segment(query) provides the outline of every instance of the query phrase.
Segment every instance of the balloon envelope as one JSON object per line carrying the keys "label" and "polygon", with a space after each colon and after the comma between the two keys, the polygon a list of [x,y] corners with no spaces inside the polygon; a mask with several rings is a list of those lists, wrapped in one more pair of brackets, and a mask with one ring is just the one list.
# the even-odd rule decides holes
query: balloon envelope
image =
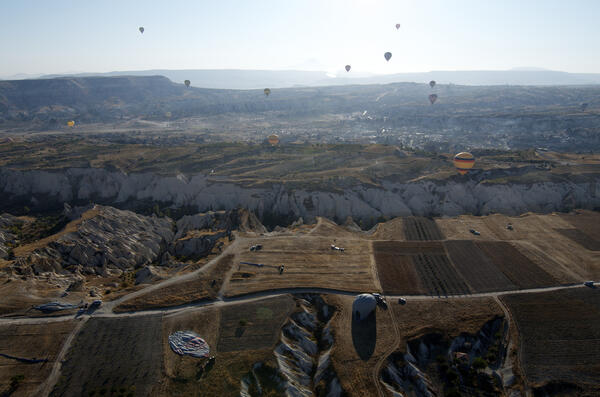
{"label": "balloon envelope", "polygon": [[273,146],[277,145],[279,143],[279,139],[278,135],[274,134],[273,134],[268,137],[268,142]]}
{"label": "balloon envelope", "polygon": [[387,52],[384,55],[384,59],[385,57],[386,61],[389,61],[391,59],[392,55],[392,53],[391,52]]}
{"label": "balloon envelope", "polygon": [[397,24],[395,25],[396,29],[398,29],[402,26],[399,24]]}
{"label": "balloon envelope", "polygon": [[350,65],[346,65],[345,68],[346,71],[349,72],[351,68],[351,66]]}
{"label": "balloon envelope", "polygon": [[143,28],[145,27],[139,27],[140,34],[141,32],[143,34],[145,29]]}
{"label": "balloon envelope", "polygon": [[72,120],[70,121],[68,121],[67,124],[69,127],[73,127],[75,124],[76,123]]}
{"label": "balloon envelope", "polygon": [[191,83],[190,80],[185,80],[184,83],[186,86],[187,87],[189,87]]}
{"label": "balloon envelope", "polygon": [[432,105],[435,103],[438,97],[436,94],[432,94],[430,95],[429,96],[429,100]]}
{"label": "balloon envelope", "polygon": [[433,80],[429,82],[430,87],[433,88],[436,84],[437,83]]}
{"label": "balloon envelope", "polygon": [[475,161],[474,157],[471,153],[465,152],[457,153],[454,158],[453,163],[458,172],[462,175],[466,174],[474,165]]}
{"label": "balloon envelope", "polygon": [[265,88],[264,91],[264,93],[267,97],[271,92],[271,90],[269,88]]}

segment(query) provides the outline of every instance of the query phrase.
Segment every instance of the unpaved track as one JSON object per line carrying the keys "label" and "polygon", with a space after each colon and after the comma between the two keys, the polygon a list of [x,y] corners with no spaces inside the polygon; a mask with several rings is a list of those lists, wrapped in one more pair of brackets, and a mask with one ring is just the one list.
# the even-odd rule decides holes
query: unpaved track
{"label": "unpaved track", "polygon": [[57,382],[59,378],[62,365],[62,361],[63,362],[72,342],[83,326],[89,317],[81,317],[81,319],[67,338],[64,344],[56,358],[51,372],[46,381],[41,384],[36,395],[46,397],[50,394],[54,386]]}
{"label": "unpaved track", "polygon": [[[124,317],[139,316],[180,312],[191,309],[197,309],[209,306],[222,306],[239,304],[243,304],[273,297],[289,294],[314,293],[318,294],[357,295],[357,292],[324,288],[299,288],[286,288],[282,289],[257,292],[234,297],[219,299],[213,301],[193,303],[179,306],[156,309],[116,313],[107,311],[106,309],[86,315],[86,317]],[[503,295],[512,294],[538,293],[577,288],[588,288],[579,283],[568,285],[518,290],[501,291],[482,293],[463,295],[451,295],[442,297],[427,295],[385,295],[391,305],[395,299],[402,297],[409,301],[429,300],[462,299],[488,297],[498,297]],[[72,313],[71,315],[48,317],[36,317],[4,318],[0,319],[0,325],[17,324],[38,324],[55,322],[73,318]],[[600,286],[600,283],[596,283],[595,286]],[[146,291],[141,289],[139,292]]]}

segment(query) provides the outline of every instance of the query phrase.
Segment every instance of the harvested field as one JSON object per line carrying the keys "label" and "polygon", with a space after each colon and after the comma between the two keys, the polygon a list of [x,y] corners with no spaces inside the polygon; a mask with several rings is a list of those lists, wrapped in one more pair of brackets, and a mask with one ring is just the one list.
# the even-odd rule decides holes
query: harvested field
{"label": "harvested field", "polygon": [[[359,292],[376,290],[374,275],[368,240],[344,239],[329,235],[329,238],[311,236],[259,238],[254,239],[236,255],[234,266],[235,272],[225,286],[225,296],[231,296],[266,290],[301,287],[332,288]],[[261,251],[250,251],[248,247],[257,243],[264,245]],[[345,252],[330,249],[332,244],[345,248]],[[239,263],[241,262],[264,264],[261,267]],[[279,274],[278,268],[282,263],[285,267],[283,274]]]}
{"label": "harvested field", "polygon": [[596,390],[589,396],[600,392],[600,362],[598,358],[600,354],[600,295],[597,290],[586,288],[579,288],[544,293],[507,295],[501,298],[508,306],[518,327],[520,341],[519,346],[522,366],[526,377],[535,387],[549,382],[560,383],[573,383],[587,390]]}
{"label": "harvested field", "polygon": [[[594,238],[578,229],[556,229],[556,231],[567,237],[586,249],[592,251],[600,251],[600,240]],[[600,237],[600,234],[595,235]]]}
{"label": "harvested field", "polygon": [[474,292],[478,293],[483,292],[512,290],[517,288],[510,280],[505,277],[498,267],[493,264],[491,260],[482,253],[473,241],[455,240],[449,240],[444,243],[447,249],[450,258],[455,267],[463,277]]}
{"label": "harvested field", "polygon": [[427,300],[411,301],[405,306],[391,304],[391,310],[393,310],[400,333],[400,345],[403,349],[408,340],[430,333],[438,333],[446,337],[454,337],[463,332],[473,333],[478,331],[484,323],[497,316],[503,316],[502,310],[493,298],[472,298],[445,300]]}
{"label": "harvested field", "polygon": [[386,222],[377,224],[376,230],[374,232],[371,236],[373,239],[384,240],[406,240],[404,233],[404,223],[403,218],[399,217]]}
{"label": "harvested field", "polygon": [[408,217],[403,219],[403,227],[406,240],[420,241],[443,240],[444,236],[434,220],[432,219],[421,217]]}
{"label": "harvested field", "polygon": [[258,350],[273,347],[278,339],[283,323],[295,307],[295,303],[290,295],[267,299],[242,305],[226,306],[221,310],[219,339],[217,349],[220,353],[247,350]]}
{"label": "harvested field", "polygon": [[600,236],[600,212],[596,211],[579,210],[574,213],[568,214],[561,214],[560,217],[567,222],[582,232],[586,234],[591,237]]}
{"label": "harvested field", "polygon": [[149,395],[155,390],[160,380],[162,363],[161,316],[143,316],[118,319],[104,318],[91,318],[85,325],[73,343],[62,368],[62,374],[52,394],[56,396],[79,396],[92,394],[101,395],[110,392],[115,395],[122,390],[124,394],[132,392],[136,395]]}
{"label": "harvested field", "polygon": [[[65,341],[76,325],[74,321],[64,321],[45,324],[27,325],[0,325],[0,353],[15,358],[8,358],[0,355],[0,396],[10,389],[11,377],[20,375],[24,377],[21,383],[13,393],[8,395],[16,397],[21,396],[35,396],[39,387],[49,375],[60,351]],[[37,363],[28,363],[17,359],[38,360],[45,360]]]}
{"label": "harvested field", "polygon": [[522,254],[512,245],[506,242],[475,242],[476,246],[489,258],[494,265],[498,267],[513,284],[520,288],[533,288],[550,286],[558,284],[558,281],[545,271],[539,267],[528,258]]}
{"label": "harvested field", "polygon": [[169,335],[177,331],[190,330],[200,335],[210,346],[210,355],[216,355],[219,327],[220,309],[212,307],[207,307],[196,310],[188,311],[163,317],[162,338],[163,357],[165,378],[160,387],[160,395],[194,396],[198,394],[198,378],[202,376],[201,367],[207,360],[199,359],[188,356],[180,356],[172,351],[168,342]]}
{"label": "harvested field", "polygon": [[[487,218],[489,217],[482,217],[464,215],[454,218],[436,218],[435,221],[447,240],[470,240],[477,239],[494,240],[501,239],[497,232],[498,227],[488,225]],[[481,236],[476,236],[471,233],[470,228],[479,231]],[[503,228],[507,227],[505,223],[502,227]]]}
{"label": "harvested field", "polygon": [[230,269],[233,263],[234,255],[225,255],[207,270],[200,273],[193,279],[165,286],[165,287],[153,290],[148,293],[123,302],[114,309],[115,312],[122,312],[144,310],[165,307],[177,306],[211,299],[215,299],[223,283],[225,276]]}
{"label": "harvested field", "polygon": [[417,254],[413,258],[417,272],[428,294],[440,296],[468,294],[470,291],[468,286],[452,265],[445,254]]}
{"label": "harvested field", "polygon": [[377,362],[396,346],[396,338],[390,310],[384,310],[378,307],[375,313],[372,340],[363,340],[364,344],[372,344],[373,351],[370,357],[361,357],[355,347],[352,331],[352,310],[353,296],[325,295],[324,298],[328,304],[336,306],[337,309],[330,323],[331,330],[334,336],[334,343],[331,352],[332,365],[339,378],[342,388],[351,396],[361,397],[366,396],[373,396],[377,394],[374,382],[373,372]]}

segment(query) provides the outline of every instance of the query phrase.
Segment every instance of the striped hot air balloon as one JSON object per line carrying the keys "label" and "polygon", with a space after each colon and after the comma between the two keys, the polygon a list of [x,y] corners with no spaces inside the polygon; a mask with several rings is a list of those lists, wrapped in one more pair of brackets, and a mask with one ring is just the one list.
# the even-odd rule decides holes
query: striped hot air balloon
{"label": "striped hot air balloon", "polygon": [[458,172],[462,175],[464,175],[474,166],[475,160],[474,156],[470,153],[466,152],[463,152],[456,154],[454,158],[453,163]]}

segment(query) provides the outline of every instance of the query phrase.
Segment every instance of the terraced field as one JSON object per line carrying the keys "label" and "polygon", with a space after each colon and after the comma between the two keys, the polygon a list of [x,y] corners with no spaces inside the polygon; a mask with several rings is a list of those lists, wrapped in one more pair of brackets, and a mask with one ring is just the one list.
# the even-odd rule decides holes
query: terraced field
{"label": "terraced field", "polygon": [[413,241],[443,240],[444,236],[434,220],[429,218],[419,217],[408,217],[403,219],[403,227],[406,240]]}
{"label": "terraced field", "polygon": [[474,292],[478,293],[483,292],[511,290],[517,288],[483,252],[478,247],[473,241],[463,240],[449,240],[444,243],[447,249],[449,256],[457,270],[463,277]]}
{"label": "terraced field", "polygon": [[508,306],[518,327],[520,343],[521,360],[526,377],[535,387],[550,382],[561,384],[574,384],[583,389],[573,395],[597,395],[600,391],[600,330],[600,295],[596,289],[579,288],[535,294],[506,295],[501,298]]}
{"label": "terraced field", "polygon": [[491,261],[512,283],[520,288],[532,288],[550,286],[558,284],[558,281],[517,250],[514,246],[506,242],[475,242],[476,245],[486,257],[488,257]]}

